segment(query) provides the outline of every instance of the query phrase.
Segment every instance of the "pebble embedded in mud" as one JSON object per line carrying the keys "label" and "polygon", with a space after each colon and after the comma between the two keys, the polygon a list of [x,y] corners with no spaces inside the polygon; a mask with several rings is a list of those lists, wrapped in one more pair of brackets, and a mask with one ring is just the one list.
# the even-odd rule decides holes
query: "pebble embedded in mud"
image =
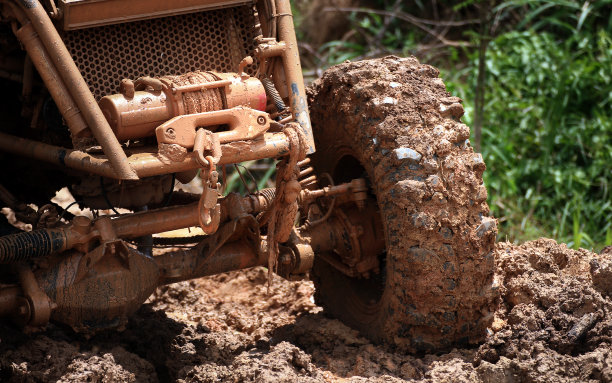
{"label": "pebble embedded in mud", "polygon": [[[612,381],[612,327],[609,277],[612,273],[612,254],[570,250],[550,240],[542,239],[519,246],[503,243],[487,259],[487,266],[496,263],[496,277],[502,300],[496,311],[489,335],[483,344],[439,354],[409,355],[372,343],[338,321],[326,317],[312,301],[313,285],[309,281],[290,282],[274,277],[271,295],[267,293],[267,272],[262,267],[172,285],[159,289],[132,318],[123,332],[111,331],[88,339],[51,324],[45,332],[27,335],[8,325],[0,324],[0,381],[15,382],[28,381],[181,382],[346,382],[459,381],[489,382],[536,381]],[[459,99],[448,97],[438,102],[432,94],[447,93],[436,68],[423,65],[417,69],[431,79],[430,92],[423,92],[422,86],[391,86],[391,79],[409,75],[418,63],[416,59],[387,58],[386,62],[398,76],[390,77],[381,70],[381,78],[353,89],[356,98],[379,93],[381,88],[393,89],[393,97],[379,97],[370,117],[376,122],[399,100],[433,106],[437,111],[454,118],[443,121],[434,116],[427,125],[418,113],[402,114],[400,124],[379,124],[365,135],[374,144],[369,153],[381,152],[391,167],[399,162],[409,164],[408,170],[415,171],[421,167],[430,174],[442,168],[447,177],[430,176],[416,182],[398,183],[398,188],[413,197],[441,201],[456,177],[472,188],[454,188],[452,196],[463,206],[486,200],[486,189],[482,188],[482,180],[465,171],[467,165],[481,172],[485,168],[480,158],[471,156],[466,160],[452,154],[455,147],[469,147],[469,127],[456,121],[464,111]],[[437,208],[409,216],[428,232],[450,240],[454,233],[448,227],[460,227],[466,218]],[[488,218],[478,222],[470,241],[479,242],[484,236],[493,242],[495,221]],[[362,63],[355,63],[352,71],[339,80],[355,82],[373,72]],[[433,159],[433,151],[447,152],[450,144],[451,153],[443,161]],[[434,135],[437,145],[425,145],[423,139],[426,134]],[[397,134],[406,129],[416,130],[415,136]],[[441,228],[436,225],[436,219],[446,224]],[[453,289],[460,285],[448,279]],[[464,271],[464,263],[457,270]]]}
{"label": "pebble embedded in mud", "polygon": [[612,381],[612,302],[591,273],[593,259],[603,266],[612,262],[612,254],[599,255],[583,250],[572,250],[551,240],[541,239],[518,246],[505,243],[498,244],[496,251],[497,272],[502,298],[492,326],[492,333],[481,347],[454,350],[440,355],[405,355],[372,343],[338,321],[327,317],[310,301],[313,291],[311,281],[290,282],[275,277],[271,296],[266,293],[266,271],[262,268],[225,274],[161,288],[132,319],[123,333],[111,332],[97,335],[89,340],[76,335],[69,330],[52,325],[43,333],[26,335],[7,325],[0,325],[0,381],[122,382],[345,382],[462,381],[486,382],[553,381]]}

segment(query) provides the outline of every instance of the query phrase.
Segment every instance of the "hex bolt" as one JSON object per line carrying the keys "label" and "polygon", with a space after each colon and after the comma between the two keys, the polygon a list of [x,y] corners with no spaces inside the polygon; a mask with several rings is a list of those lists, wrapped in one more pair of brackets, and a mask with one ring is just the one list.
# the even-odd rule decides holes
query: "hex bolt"
{"label": "hex bolt", "polygon": [[167,129],[166,130],[166,136],[171,139],[177,138],[175,132],[173,128],[169,128]]}
{"label": "hex bolt", "polygon": [[266,118],[263,116],[259,116],[257,119],[257,123],[260,125],[265,125],[266,121]]}

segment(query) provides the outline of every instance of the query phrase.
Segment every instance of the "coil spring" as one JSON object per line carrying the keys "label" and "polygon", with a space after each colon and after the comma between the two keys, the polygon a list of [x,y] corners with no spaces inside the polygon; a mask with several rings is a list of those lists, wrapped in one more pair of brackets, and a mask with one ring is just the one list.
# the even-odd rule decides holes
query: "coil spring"
{"label": "coil spring", "polygon": [[[306,188],[313,185],[317,182],[317,177],[314,175],[308,176],[314,172],[313,167],[309,166],[310,162],[309,157],[304,160],[298,163],[298,167],[300,168],[300,171],[298,179],[302,188]],[[276,196],[276,188],[267,188],[265,189],[259,190],[258,195],[263,197],[266,201],[267,206],[271,206]]]}
{"label": "coil spring", "polygon": [[268,206],[270,206],[275,198],[276,194],[276,189],[274,188],[267,188],[259,191],[259,195],[264,197],[266,200],[268,204]]}
{"label": "coil spring", "polygon": [[311,166],[309,166],[311,161],[310,158],[307,158],[302,161],[298,162],[297,164],[300,169],[300,172],[298,176],[298,179],[302,188],[307,188],[313,185],[317,182],[317,177],[313,174],[315,169]]}

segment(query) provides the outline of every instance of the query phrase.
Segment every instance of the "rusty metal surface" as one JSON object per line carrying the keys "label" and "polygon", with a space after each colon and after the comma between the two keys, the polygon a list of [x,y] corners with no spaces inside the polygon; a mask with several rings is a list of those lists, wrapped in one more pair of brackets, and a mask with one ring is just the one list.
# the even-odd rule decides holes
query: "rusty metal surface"
{"label": "rusty metal surface", "polygon": [[81,177],[79,184],[73,184],[70,191],[74,198],[83,206],[87,206],[93,209],[100,209],[105,210],[112,206],[116,208],[137,209],[143,206],[156,206],[166,203],[171,191],[175,185],[172,181],[172,176],[167,175],[146,178],[139,181],[120,181],[104,178],[87,176]]}
{"label": "rusty metal surface", "polygon": [[[199,202],[186,205],[169,207],[123,215],[111,220],[108,216],[103,216],[93,221],[84,216],[76,216],[68,226],[54,229],[43,229],[9,235],[0,238],[0,264],[9,264],[44,257],[75,248],[86,251],[98,241],[132,238],[184,228],[198,226],[201,220]],[[227,197],[219,199],[219,222],[225,222],[243,217],[249,214],[256,214],[268,208],[269,204],[266,199],[259,195],[240,196],[235,193],[231,193]],[[217,205],[217,197],[213,203]]]}
{"label": "rusty metal surface", "polygon": [[[68,149],[14,136],[0,132],[0,150],[18,155],[30,157],[61,166],[114,179],[118,178],[108,160],[103,156],[95,156],[81,151]],[[283,133],[266,133],[259,139],[252,142],[238,141],[222,145],[222,155],[219,163],[220,165],[267,158],[274,158],[286,155],[289,151],[289,141]],[[194,153],[189,154],[182,160],[178,162],[171,162],[161,159],[156,150],[141,152],[136,152],[128,157],[128,162],[140,178],[185,171],[201,168],[201,164],[197,161]]]}
{"label": "rusty metal surface", "polygon": [[49,298],[41,289],[36,279],[34,274],[29,266],[23,263],[14,265],[14,269],[17,275],[24,294],[29,299],[19,308],[22,308],[19,319],[22,320],[22,325],[28,325],[34,327],[42,326],[48,322],[55,304]]}
{"label": "rusty metal surface", "polygon": [[197,246],[190,250],[153,257],[146,256],[124,245],[119,240],[111,249],[106,242],[86,254],[78,252],[68,252],[50,259],[33,274],[27,266],[20,266],[19,273],[21,286],[0,286],[0,317],[11,317],[21,326],[40,326],[52,319],[70,326],[76,331],[89,333],[125,325],[129,316],[141,306],[157,286],[201,276],[242,269],[264,264],[265,260],[253,246],[246,242],[234,242],[223,245],[211,255],[207,246]]}
{"label": "rusty metal surface", "polygon": [[19,296],[23,296],[22,289],[18,286],[2,286],[0,289],[0,317],[4,317],[11,316],[18,312],[18,309],[20,302]]}
{"label": "rusty metal surface", "polygon": [[117,176],[123,179],[138,179],[137,175],[129,166],[124,152],[103,115],[87,85],[80,73],[48,15],[38,0],[30,0],[26,3],[19,2],[22,14],[30,20],[42,43],[75,102],[79,108],[92,133],[107,155]]}
{"label": "rusty metal surface", "polygon": [[[162,272],[162,276],[160,284],[168,284],[234,270],[239,270],[256,266],[261,266],[266,264],[267,260],[265,253],[252,248],[253,247],[244,242],[233,242],[222,246],[212,257],[206,257],[206,248],[201,246],[188,251],[172,252],[156,257],[156,260]],[[205,258],[203,262],[198,261],[203,258]]]}
{"label": "rusty metal surface", "polygon": [[210,247],[199,245],[190,250],[166,254],[155,257],[146,256],[128,247],[121,241],[105,241],[98,247],[85,254],[78,252],[69,252],[51,258],[33,274],[27,266],[21,265],[19,271],[21,286],[0,286],[0,317],[11,317],[22,326],[42,326],[50,319],[69,325],[78,332],[93,332],[107,328],[121,327],[159,285],[265,264],[265,259],[253,244],[243,241],[224,244],[211,253]]}
{"label": "rusty metal surface", "polygon": [[62,20],[63,29],[68,30],[120,23],[182,14],[252,3],[252,1],[246,0],[158,0],[154,1],[148,0],[60,0],[59,7]]}
{"label": "rusty metal surface", "polygon": [[385,250],[385,241],[379,212],[375,204],[370,201],[361,209],[354,208],[336,209],[329,219],[314,226],[304,226],[299,229],[296,244],[300,253],[307,258],[311,252],[316,254],[346,275],[353,277],[367,277],[371,271],[378,267],[378,256]]}
{"label": "rusty metal surface", "polygon": [[113,220],[113,224],[118,237],[123,238],[136,238],[151,234],[179,229],[184,228],[197,226],[199,213],[198,210],[198,203],[176,207],[172,207],[137,213],[123,216]]}
{"label": "rusty metal surface", "polygon": [[73,137],[78,137],[82,136],[87,128],[87,125],[78,107],[72,98],[68,89],[64,83],[52,62],[42,43],[33,29],[32,24],[26,24],[16,31],[15,34],[27,52],[52,97],[66,123],[71,131]]}
{"label": "rusty metal surface", "polygon": [[[268,245],[265,237],[260,236],[260,226],[255,216],[260,212],[268,210],[277,197],[271,190],[265,190],[258,194],[242,197],[235,192],[220,200],[220,228],[191,249],[172,252],[154,257],[147,256],[129,247],[123,240],[175,229],[197,225],[201,220],[198,203],[131,214],[112,219],[107,215],[92,221],[84,216],[75,217],[69,226],[20,234],[26,242],[30,234],[55,233],[58,240],[58,247],[43,259],[38,259],[35,274],[25,264],[17,265],[20,287],[0,288],[0,316],[11,316],[22,325],[37,326],[45,324],[50,318],[68,325],[79,331],[90,332],[111,327],[119,327],[125,324],[129,315],[134,312],[159,285],[267,264],[268,260]],[[379,215],[371,203],[359,211],[352,200],[346,214],[338,211],[328,220],[315,227],[304,227],[293,231],[287,243],[280,245],[277,272],[287,278],[307,272],[312,266],[315,252],[350,275],[363,276],[378,264],[370,262],[385,248],[377,219],[362,219]],[[290,190],[282,195],[290,201],[308,200],[315,196],[359,194],[361,188],[357,182],[324,189],[299,192]],[[51,253],[66,250],[59,254]]]}
{"label": "rusty metal surface", "polygon": [[265,89],[261,81],[244,73],[215,73],[219,77],[232,85],[223,86],[224,95],[226,102],[226,107],[229,108],[240,106],[248,107],[260,111],[265,111],[267,106],[267,97]]}
{"label": "rusty metal surface", "polygon": [[302,72],[291,7],[289,0],[272,0],[276,2],[276,7],[278,15],[273,16],[278,19],[278,40],[287,46],[282,55],[283,66],[289,89],[289,103],[294,119],[299,125],[305,138],[307,149],[307,154],[311,154],[315,152],[315,146],[309,114]]}
{"label": "rusty metal surface", "polygon": [[[0,314],[22,310],[17,317],[25,324],[41,325],[51,317],[80,331],[121,326],[158,285],[266,264],[271,272],[278,266],[283,275],[303,274],[312,266],[315,253],[323,252],[354,275],[366,275],[380,251],[379,229],[362,224],[363,216],[379,215],[368,206],[365,211],[332,209],[325,219],[294,232],[299,202],[334,196],[354,205],[365,194],[362,184],[331,186],[320,191],[302,191],[302,186],[312,186],[317,177],[309,176],[312,170],[300,170],[298,162],[315,150],[310,123],[289,0],[274,0],[275,10],[268,21],[273,37],[260,46],[260,58],[272,64],[262,76],[274,79],[282,78],[292,117],[280,117],[276,124],[265,111],[268,102],[262,83],[243,72],[247,66],[250,74],[259,69],[248,56],[254,51],[256,31],[252,1],[249,5],[64,32],[61,39],[38,0],[19,2],[23,39],[36,67],[45,75],[54,99],[59,99],[66,120],[71,119],[75,136],[87,125],[103,148],[104,155],[68,149],[0,133],[0,149],[91,174],[117,179],[132,179],[201,169],[205,186],[199,203],[132,214],[113,219],[106,215],[95,220],[76,216],[69,225],[17,235],[8,242],[0,238],[0,245],[23,242],[26,250],[9,249],[3,252],[19,255],[0,262],[9,263],[24,259],[36,265],[35,272],[20,266],[20,290],[0,289]],[[245,161],[286,156],[279,167],[276,194],[266,191],[246,198],[233,194],[221,199],[215,166]],[[200,244],[188,250],[151,257],[134,250],[123,240],[196,225],[200,225],[208,235]],[[93,22],[116,22],[109,7],[117,1],[64,1],[69,28]],[[159,150],[130,145],[127,154],[116,139],[143,138],[155,132]],[[155,1],[146,5],[165,7],[162,13],[189,4],[221,4],[216,1],[180,0],[166,3]],[[152,16],[140,13],[146,3],[137,0],[129,4],[126,19]],[[94,100],[118,92],[120,78],[138,78],[122,82],[122,94],[111,96],[99,104]],[[46,235],[58,239],[44,247],[35,242]],[[90,15],[78,14],[78,4],[89,7]],[[83,122],[69,113],[80,110]],[[267,225],[267,238],[259,234],[262,226]],[[96,6],[109,11],[95,15]],[[283,132],[267,133],[271,126]],[[218,72],[193,72],[202,69]]]}
{"label": "rusty metal surface", "polygon": [[188,149],[193,148],[196,136],[196,130],[199,126],[208,128],[220,125],[228,125],[228,130],[213,134],[218,137],[220,144],[228,143],[234,141],[242,141],[251,140],[260,136],[270,128],[271,121],[267,113],[247,108],[237,107],[231,109],[178,116],[168,121],[156,128],[156,134],[158,143],[163,144],[175,144]]}
{"label": "rusty metal surface", "polygon": [[220,74],[222,73],[195,71],[175,76],[166,76],[159,78],[146,78],[151,87],[141,79],[134,81],[124,80],[121,93],[103,97],[100,101],[99,105],[116,135],[120,140],[133,139],[154,135],[155,128],[174,117],[181,115],[202,113],[241,106],[264,111],[266,107],[266,94],[262,84],[258,79],[247,76],[243,77],[233,73]]}
{"label": "rusty metal surface", "polygon": [[[70,32],[63,36],[77,61],[81,60],[83,74],[94,74],[88,78],[90,85],[111,87],[111,80],[121,78],[113,68],[117,65],[131,70],[141,65],[158,75],[171,68],[175,70],[181,66],[171,60],[187,57],[182,63],[194,64],[196,59],[212,60],[215,66],[238,66],[240,71],[250,62],[243,55],[253,48],[251,39],[257,31],[251,27],[254,23],[253,8],[243,6],[216,11],[147,21],[148,25],[134,23],[122,24],[125,30],[104,30],[96,28],[85,31]],[[114,135],[110,133],[109,124],[97,105],[92,105],[91,95],[85,88],[85,84],[49,19],[36,0],[31,6],[22,10],[26,16],[37,21],[34,25],[51,60],[44,61],[56,63],[56,68],[69,92],[68,100],[73,99],[78,108],[73,108],[69,105],[64,109],[66,114],[75,109],[80,109],[86,122],[106,154],[104,158],[97,158],[83,153],[45,146],[29,146],[29,153],[49,161],[112,178],[125,179],[136,179],[141,176],[164,174],[173,171],[180,172],[197,168],[192,155],[181,148],[191,148],[192,142],[162,142],[161,151],[167,159],[142,154],[128,160]],[[304,95],[296,44],[290,12],[283,12],[273,17],[278,18],[278,35],[283,46],[282,59],[290,93],[291,109],[300,126],[304,140],[300,139],[310,153],[314,150]],[[257,115],[257,124],[231,119],[229,132],[219,132],[220,142],[243,141],[257,137],[268,128],[267,116]],[[227,148],[229,153],[222,156],[221,163],[234,157],[232,152],[239,152],[238,160],[249,160],[250,155],[256,152],[267,157],[276,157],[287,153],[286,145],[276,146],[258,140],[252,143],[237,143]],[[208,51],[193,51],[191,41],[187,42],[175,31],[174,36],[179,40],[178,44],[184,48],[189,45],[190,53],[183,57],[172,50],[173,39],[158,33],[179,28],[184,34],[195,23],[208,38],[199,39],[207,44],[217,41]],[[227,92],[224,107],[247,102],[262,107],[265,93],[259,81],[255,80],[255,86],[250,86],[250,81],[243,81],[244,92]],[[124,36],[130,51],[134,53],[136,60],[115,59],[104,50],[110,45],[114,50]],[[156,33],[153,45],[146,39],[139,39],[138,34]],[[164,51],[172,54],[155,53],[154,45],[164,43]],[[279,10],[288,8],[288,2],[280,1],[277,5]],[[83,124],[76,122],[74,132],[80,132]],[[126,138],[132,138],[143,133],[129,133],[124,134]],[[169,116],[153,116],[156,123]],[[135,121],[148,121],[140,116],[133,116]],[[229,80],[228,76],[220,74],[221,81]],[[160,108],[151,108],[151,113],[156,114]],[[21,148],[8,151],[28,152]],[[248,69],[253,71],[258,68],[255,64]],[[139,46],[146,47],[146,51],[139,51]],[[216,39],[226,33],[226,39]],[[57,92],[57,98],[62,98],[61,92]],[[70,38],[81,32],[80,37]],[[168,135],[166,130],[164,137],[168,141]],[[123,50],[119,56],[126,56]]]}
{"label": "rusty metal surface", "polygon": [[[255,21],[251,6],[239,6],[230,8],[128,23],[66,32],[62,36],[65,43],[96,99],[112,94],[119,93],[119,81],[125,78],[134,79],[147,76],[157,76],[176,75],[199,70],[206,70],[220,72],[235,72],[243,58],[254,53],[254,40],[258,32],[255,28]],[[258,69],[256,64],[246,69],[251,75]]]}
{"label": "rusty metal surface", "polygon": [[57,306],[52,315],[52,319],[71,326],[77,331],[93,331],[111,327],[119,327],[125,324],[128,316],[137,310],[157,286],[159,278],[159,270],[154,260],[141,254],[129,248],[127,254],[104,252],[100,260],[88,268],[88,274],[79,277],[79,267],[84,256],[80,253],[74,253],[64,256],[47,269],[41,269],[36,273],[41,287]]}
{"label": "rusty metal surface", "polygon": [[[203,202],[209,209],[216,205],[220,206],[218,217],[220,223],[267,210],[278,197],[265,190],[260,193],[242,197],[234,193],[219,199],[216,187],[210,186],[213,198],[209,204],[205,192],[199,202],[181,206],[171,207],[124,215],[114,219],[103,216],[93,221],[83,216],[76,216],[69,226],[52,229],[44,229],[10,235],[0,238],[0,263],[9,264],[47,256],[75,248],[85,251],[98,240],[107,241],[122,238],[134,238],[177,229],[202,225],[201,206]],[[377,210],[370,204],[362,209],[349,208],[348,213],[336,212],[328,222],[322,223],[315,228],[311,225],[300,229],[303,234],[311,239],[316,252],[325,252],[333,250],[345,260],[353,258],[359,261],[363,253],[372,253],[370,246],[377,248],[380,243],[380,230],[376,230],[376,226],[360,222],[360,216],[375,217],[368,221],[376,222]],[[329,192],[328,187],[321,192],[288,188],[284,193],[286,203],[293,203],[297,200],[307,200],[306,196],[319,195]],[[351,195],[356,193],[350,188],[354,183],[337,185],[333,190],[336,194],[343,193]],[[341,247],[341,239],[351,238],[352,246]],[[213,177],[211,182],[216,185],[216,177]],[[361,239],[353,238],[355,235]]]}

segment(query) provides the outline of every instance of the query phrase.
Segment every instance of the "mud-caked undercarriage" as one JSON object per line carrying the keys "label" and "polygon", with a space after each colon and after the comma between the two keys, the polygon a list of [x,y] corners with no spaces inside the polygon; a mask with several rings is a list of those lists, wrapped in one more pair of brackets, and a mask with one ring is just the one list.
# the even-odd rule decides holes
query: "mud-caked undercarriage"
{"label": "mud-caked undercarriage", "polygon": [[[495,220],[487,217],[486,190],[482,183],[483,159],[469,147],[469,128],[458,121],[464,111],[458,98],[449,97],[435,69],[411,59],[389,58],[334,67],[307,91],[304,87],[289,0],[232,1],[188,0],[168,2],[67,0],[52,2],[0,0],[2,18],[0,75],[7,91],[2,94],[2,113],[7,116],[0,133],[0,147],[4,170],[0,188],[0,201],[13,212],[23,231],[3,222],[0,243],[0,315],[32,330],[54,319],[84,333],[122,326],[159,285],[261,265],[286,278],[312,277],[317,288],[316,299],[330,313],[378,341],[389,342],[409,351],[440,349],[461,342],[478,342],[491,321],[496,297],[491,253],[496,233]],[[274,188],[235,193],[226,191],[228,165],[262,159],[277,159]],[[49,200],[60,187],[68,187],[81,208],[109,211],[110,215],[74,216]],[[201,236],[170,239],[151,235],[198,226]],[[203,190],[197,194],[174,191],[176,180],[187,184],[199,177]],[[162,238],[166,246],[181,246],[168,251],[151,251]]]}

